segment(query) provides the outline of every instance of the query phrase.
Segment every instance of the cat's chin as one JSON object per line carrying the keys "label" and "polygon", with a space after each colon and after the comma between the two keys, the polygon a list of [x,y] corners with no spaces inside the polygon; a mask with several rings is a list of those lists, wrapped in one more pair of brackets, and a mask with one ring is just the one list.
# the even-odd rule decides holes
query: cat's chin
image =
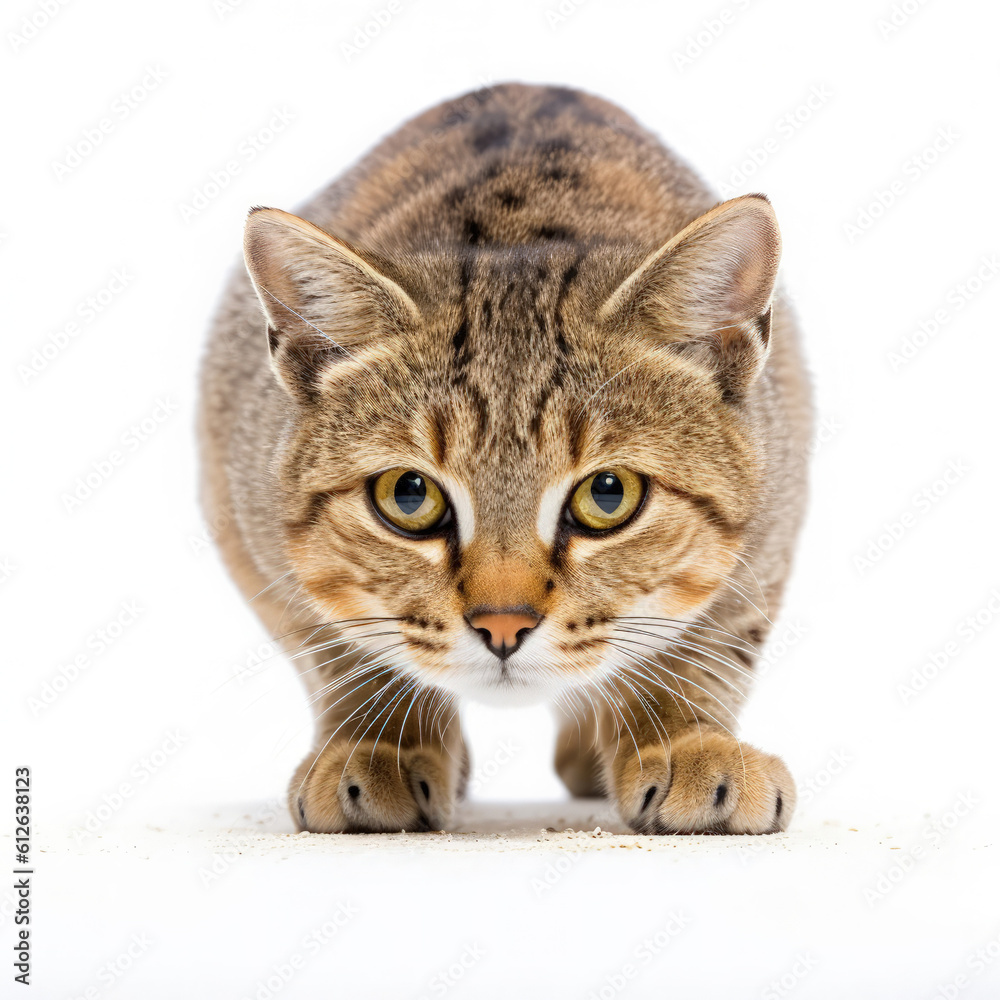
{"label": "cat's chin", "polygon": [[445,691],[461,699],[497,707],[522,707],[552,702],[569,688],[586,685],[600,678],[607,671],[603,664],[594,663],[584,676],[572,674],[566,665],[558,668],[559,653],[544,635],[533,636],[530,648],[516,653],[503,662],[486,650],[478,636],[459,637],[453,648],[448,666],[437,666],[430,675],[418,665],[418,657],[411,657],[407,665],[415,678]]}
{"label": "cat's chin", "polygon": [[463,700],[474,702],[492,707],[526,707],[552,701],[555,692],[547,686],[527,683],[523,684],[507,683],[490,686],[477,683],[467,684],[447,685],[447,689]]}
{"label": "cat's chin", "polygon": [[491,669],[455,669],[446,676],[436,673],[432,685],[464,701],[470,701],[493,707],[524,707],[551,703],[570,691],[589,688],[605,676],[607,671],[598,665],[585,676],[567,682],[564,676],[540,674],[536,671],[520,670],[513,665],[502,673],[491,665]]}
{"label": "cat's chin", "polygon": [[395,664],[404,674],[420,684],[430,686],[464,701],[470,701],[495,707],[524,707],[552,701],[565,686],[551,683],[544,678],[532,677],[513,669],[503,673],[490,665],[490,669],[456,668],[443,673],[435,670],[432,675],[411,661]]}

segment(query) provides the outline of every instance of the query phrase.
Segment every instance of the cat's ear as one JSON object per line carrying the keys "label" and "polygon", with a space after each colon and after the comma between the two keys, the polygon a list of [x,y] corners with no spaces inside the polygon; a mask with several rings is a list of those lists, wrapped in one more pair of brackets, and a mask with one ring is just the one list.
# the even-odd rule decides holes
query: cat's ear
{"label": "cat's ear", "polygon": [[607,299],[598,314],[600,320],[624,325],[634,321],[662,341],[713,369],[727,400],[738,401],[764,368],[770,333],[770,305],[780,257],[780,235],[774,211],[764,195],[747,195],[722,203],[695,220],[644,261]]}
{"label": "cat's ear", "polygon": [[331,363],[350,356],[353,348],[384,332],[409,329],[420,319],[417,307],[401,287],[381,272],[356,249],[301,218],[273,208],[255,208],[247,218],[244,235],[245,262],[267,320],[268,343],[274,369],[296,398],[313,400],[319,373]]}

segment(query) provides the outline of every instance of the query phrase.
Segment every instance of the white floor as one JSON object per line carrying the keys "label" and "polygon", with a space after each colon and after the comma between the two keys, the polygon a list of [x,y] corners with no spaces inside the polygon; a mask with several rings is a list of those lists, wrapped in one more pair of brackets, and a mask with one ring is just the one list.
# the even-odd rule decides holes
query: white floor
{"label": "white floor", "polygon": [[[809,819],[788,834],[761,838],[636,836],[623,831],[599,801],[468,805],[454,833],[342,836],[296,834],[276,801],[170,817],[169,825],[117,823],[92,836],[79,827],[47,832],[36,862],[36,991],[42,997],[226,998],[256,1000],[274,997],[420,998],[593,997],[776,998],[996,998],[1000,993],[1000,848],[968,829],[958,844],[944,827],[939,845],[926,819],[847,825],[844,821]],[[0,904],[8,921],[10,897]]]}

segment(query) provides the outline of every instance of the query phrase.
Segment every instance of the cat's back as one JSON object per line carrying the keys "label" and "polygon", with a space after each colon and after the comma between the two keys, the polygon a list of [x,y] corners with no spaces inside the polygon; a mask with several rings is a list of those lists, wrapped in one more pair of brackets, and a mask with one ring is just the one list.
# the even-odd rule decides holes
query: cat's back
{"label": "cat's back", "polygon": [[596,241],[655,247],[711,206],[716,199],[692,171],[620,108],[595,96],[563,87],[504,84],[480,90],[437,106],[405,124],[301,211],[305,218],[371,250],[392,255],[408,248],[519,246],[554,240],[593,245]]}

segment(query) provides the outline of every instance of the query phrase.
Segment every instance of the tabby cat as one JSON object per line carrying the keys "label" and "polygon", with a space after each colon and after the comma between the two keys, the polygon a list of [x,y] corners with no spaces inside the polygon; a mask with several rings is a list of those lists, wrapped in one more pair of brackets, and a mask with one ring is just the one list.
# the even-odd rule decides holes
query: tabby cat
{"label": "tabby cat", "polygon": [[470,769],[457,709],[460,695],[505,705],[550,700],[560,719],[555,768],[574,795],[609,795],[625,823],[641,833],[769,833],[786,828],[796,801],[793,781],[783,761],[736,739],[735,721],[781,596],[803,507],[811,409],[792,316],[774,289],[781,242],[772,206],[761,194],[719,202],[691,170],[619,108],[575,89],[511,84],[487,88],[434,108],[403,126],[295,214],[255,207],[245,223],[245,272],[234,278],[217,316],[203,372],[200,424],[205,509],[238,587],[297,664],[315,710],[315,744],[290,781],[289,807],[299,829],[319,832],[435,830],[448,825]]}

